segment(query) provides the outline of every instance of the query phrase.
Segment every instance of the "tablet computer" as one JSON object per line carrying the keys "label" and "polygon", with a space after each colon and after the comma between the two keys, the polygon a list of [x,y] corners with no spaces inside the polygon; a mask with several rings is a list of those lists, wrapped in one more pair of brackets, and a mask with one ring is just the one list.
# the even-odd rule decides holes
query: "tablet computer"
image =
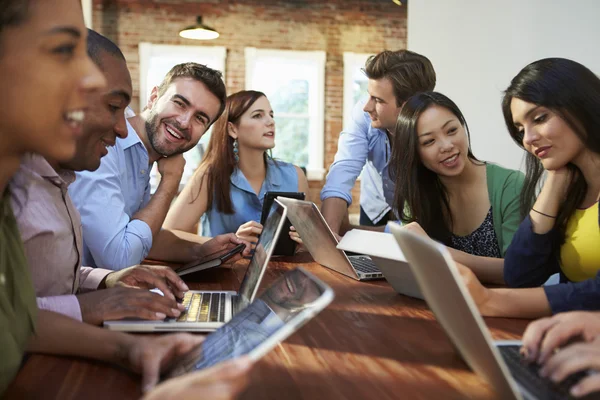
{"label": "tablet computer", "polygon": [[300,267],[286,273],[281,277],[247,307],[238,313],[227,323],[206,338],[203,342],[174,362],[173,366],[163,376],[163,380],[191,372],[211,367],[218,363],[245,355],[254,360],[258,360],[279,343],[284,340],[324,309],[334,298],[333,289]]}
{"label": "tablet computer", "polygon": [[[290,226],[292,225],[288,218],[283,227],[274,251],[273,255],[286,256],[294,255],[297,243],[289,237]],[[301,192],[287,192],[269,191],[265,193],[260,223],[263,227],[267,217],[273,203],[273,200],[278,197],[286,197],[301,200],[305,200],[305,193]]]}
{"label": "tablet computer", "polygon": [[211,254],[198,260],[195,260],[176,269],[175,271],[180,277],[188,274],[222,265],[234,256],[244,250],[245,246],[243,243],[230,250],[225,250],[215,254]]}

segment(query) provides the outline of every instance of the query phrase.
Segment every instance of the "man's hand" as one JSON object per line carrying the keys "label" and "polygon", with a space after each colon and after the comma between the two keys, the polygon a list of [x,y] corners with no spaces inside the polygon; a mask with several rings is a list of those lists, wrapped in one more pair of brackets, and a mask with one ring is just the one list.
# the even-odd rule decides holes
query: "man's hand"
{"label": "man's hand", "polygon": [[213,367],[203,370],[167,380],[159,385],[153,390],[147,393],[143,400],[161,400],[166,399],[189,400],[203,399],[220,400],[226,400],[235,399],[240,392],[244,389],[248,382],[248,373],[252,364],[246,356],[241,358],[221,363]]}
{"label": "man's hand", "polygon": [[568,345],[568,346],[553,354],[543,365],[539,372],[541,376],[550,378],[554,382],[559,383],[574,373],[590,370],[592,373],[578,381],[570,390],[571,394],[576,397],[581,397],[590,393],[600,391],[600,374],[595,371],[600,370],[600,338],[596,337],[593,341]]}
{"label": "man's hand", "polygon": [[179,356],[187,353],[204,340],[203,336],[180,333],[150,338],[149,337],[137,336],[126,349],[125,358],[126,365],[132,370],[142,375],[142,389],[145,393],[154,387],[158,381],[161,372],[167,369]]}
{"label": "man's hand", "polygon": [[103,282],[106,288],[110,288],[116,286],[142,288],[148,289],[157,288],[168,298],[175,300],[175,297],[182,298],[185,292],[189,290],[188,286],[182,280],[170,267],[162,266],[138,265],[108,274]]}
{"label": "man's hand", "polygon": [[251,253],[251,246],[249,242],[238,238],[233,232],[232,233],[219,235],[201,245],[200,246],[200,250],[199,259],[205,258],[208,259],[218,254],[224,253],[232,249],[240,244],[244,244],[245,247],[241,254],[237,254],[227,262],[234,262],[238,260],[242,257],[248,257]]}
{"label": "man's hand", "polygon": [[80,305],[83,321],[87,323],[98,325],[107,320],[116,320],[126,318],[140,318],[148,320],[160,320],[168,317],[178,317],[185,308],[183,305],[178,303],[173,299],[142,289],[138,289],[122,287],[115,287],[82,294],[76,296]]}
{"label": "man's hand", "polygon": [[182,154],[179,154],[171,156],[161,158],[157,161],[158,169],[162,179],[175,179],[179,182],[183,173],[185,165],[185,160]]}
{"label": "man's hand", "polygon": [[251,243],[254,246],[258,241],[258,239],[263,230],[263,226],[259,223],[251,220],[241,225],[236,232],[236,236],[241,239]]}
{"label": "man's hand", "polygon": [[600,335],[600,313],[596,312],[569,312],[565,313],[560,313],[553,316],[537,320],[529,324],[523,335],[523,343],[522,354],[525,360],[529,362],[536,362],[542,365],[558,349],[574,339],[590,342]]}

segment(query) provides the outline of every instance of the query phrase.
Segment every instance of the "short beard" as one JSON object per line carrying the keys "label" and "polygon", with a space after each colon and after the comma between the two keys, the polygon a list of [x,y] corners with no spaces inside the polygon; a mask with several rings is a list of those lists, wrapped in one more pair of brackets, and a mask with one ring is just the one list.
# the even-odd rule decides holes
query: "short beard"
{"label": "short beard", "polygon": [[159,119],[158,114],[151,110],[148,118],[145,122],[146,133],[151,146],[156,153],[163,157],[167,157],[176,154],[183,153],[183,151],[169,151],[163,148],[159,142],[158,137],[158,130],[160,123]]}

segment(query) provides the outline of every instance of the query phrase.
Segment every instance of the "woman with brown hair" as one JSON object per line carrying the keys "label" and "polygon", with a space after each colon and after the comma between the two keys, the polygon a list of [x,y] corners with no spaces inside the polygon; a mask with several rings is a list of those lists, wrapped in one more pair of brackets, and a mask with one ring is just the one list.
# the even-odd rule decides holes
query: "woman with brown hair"
{"label": "woman with brown hair", "polygon": [[262,227],[259,223],[265,194],[269,191],[296,192],[308,192],[308,182],[302,170],[297,166],[272,159],[268,153],[275,145],[275,124],[273,112],[269,101],[264,93],[256,91],[242,91],[228,96],[224,113],[216,123],[203,161],[169,212],[164,227],[195,233],[197,224],[202,217],[203,236],[212,236],[236,231],[237,237],[256,243],[256,238],[262,231]]}

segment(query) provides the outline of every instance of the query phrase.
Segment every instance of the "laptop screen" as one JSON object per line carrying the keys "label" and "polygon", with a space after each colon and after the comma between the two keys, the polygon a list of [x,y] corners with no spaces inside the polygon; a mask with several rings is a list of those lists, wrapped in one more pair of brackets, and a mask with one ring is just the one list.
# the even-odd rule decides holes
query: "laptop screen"
{"label": "laptop screen", "polygon": [[244,302],[251,302],[256,293],[258,284],[263,272],[263,269],[266,268],[277,240],[276,236],[278,229],[283,223],[284,208],[280,204],[275,201],[272,206],[270,212],[264,225],[262,232],[247,270],[242,282],[239,293]]}

